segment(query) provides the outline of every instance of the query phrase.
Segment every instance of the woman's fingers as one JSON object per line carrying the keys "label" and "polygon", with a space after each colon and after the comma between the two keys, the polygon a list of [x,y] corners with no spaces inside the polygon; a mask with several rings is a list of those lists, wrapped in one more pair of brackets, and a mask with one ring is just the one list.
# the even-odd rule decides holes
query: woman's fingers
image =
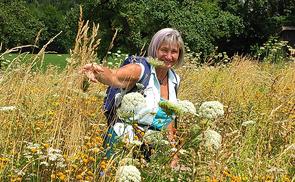
{"label": "woman's fingers", "polygon": [[84,74],[88,77],[90,81],[97,83],[98,81],[96,78],[94,73],[90,71],[85,71]]}
{"label": "woman's fingers", "polygon": [[97,72],[103,72],[103,70],[102,66],[99,65],[95,63],[90,63],[85,65],[84,65],[80,71],[80,72],[84,73],[86,71],[91,71],[99,73]]}
{"label": "woman's fingers", "polygon": [[92,65],[93,71],[97,73],[102,72],[104,71],[102,67],[102,66],[99,65],[95,63],[93,64]]}
{"label": "woman's fingers", "polygon": [[92,69],[92,65],[91,64],[87,64],[85,65],[80,69],[79,73],[83,74],[87,72],[87,71],[91,71]]}
{"label": "woman's fingers", "polygon": [[84,74],[88,77],[90,81],[97,83],[99,81],[96,79],[96,75],[102,73],[104,71],[102,66],[99,65],[95,63],[91,63],[84,65],[79,72],[80,74]]}

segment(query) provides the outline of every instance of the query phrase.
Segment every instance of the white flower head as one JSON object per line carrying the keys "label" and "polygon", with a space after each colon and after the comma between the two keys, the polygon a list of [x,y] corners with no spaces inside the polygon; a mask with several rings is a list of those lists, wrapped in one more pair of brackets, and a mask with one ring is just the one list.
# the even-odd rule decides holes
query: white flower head
{"label": "white flower head", "polygon": [[167,101],[160,101],[159,104],[160,107],[165,110],[168,115],[173,114],[173,113],[177,115],[187,114],[191,114],[196,115],[196,109],[194,105],[194,104],[187,100],[178,100],[177,102]]}
{"label": "white flower head", "polygon": [[43,152],[42,152],[40,144],[29,142],[28,141],[26,148],[28,151],[29,152],[25,154],[29,154],[27,155],[30,159],[29,155],[30,157],[30,154],[39,155],[43,154]]}
{"label": "white flower head", "polygon": [[18,169],[14,169],[14,172],[19,176],[24,176],[25,174],[26,173],[22,170]]}
{"label": "white flower head", "polygon": [[48,159],[50,162],[54,162],[58,168],[62,168],[66,166],[65,163],[64,165],[65,160],[62,154],[61,155],[62,151],[61,150],[52,148],[53,147],[51,147],[47,149],[47,155]]}
{"label": "white flower head", "polygon": [[132,92],[123,96],[123,98],[121,102],[121,106],[117,109],[117,114],[120,119],[126,119],[128,118],[132,120],[132,117],[138,113],[142,108],[146,107],[146,101],[143,95],[137,92]]}
{"label": "white flower head", "polygon": [[49,166],[49,163],[45,161],[43,161],[39,164],[42,166],[43,165],[47,167]]}
{"label": "white flower head", "polygon": [[199,116],[209,119],[214,119],[220,116],[223,116],[224,114],[223,104],[222,104],[218,101],[209,101],[202,103],[199,109]]}
{"label": "white flower head", "polygon": [[120,166],[118,170],[117,169],[116,177],[116,181],[121,182],[140,182],[141,180],[141,174],[140,172],[135,166],[131,165],[127,165],[125,166]]}
{"label": "white flower head", "polygon": [[177,104],[180,110],[184,113],[189,113],[195,115],[196,115],[196,109],[193,103],[187,100],[178,100]]}
{"label": "white flower head", "polygon": [[222,136],[217,132],[213,130],[209,129],[205,131],[204,132],[204,136],[205,146],[217,150],[221,147]]}
{"label": "white flower head", "polygon": [[186,150],[182,149],[181,150],[180,148],[179,153],[183,155],[187,153],[188,154],[190,153]]}
{"label": "white flower head", "polygon": [[172,152],[177,152],[177,148],[174,147],[169,150]]}
{"label": "white flower head", "polygon": [[252,120],[249,120],[244,122],[243,121],[242,126],[254,125],[256,122]]}
{"label": "white flower head", "polygon": [[138,159],[131,158],[125,157],[127,158],[123,158],[119,163],[120,166],[133,165],[137,166],[137,165],[141,164],[140,163]]}
{"label": "white flower head", "polygon": [[0,107],[0,111],[11,111],[16,110],[16,106],[2,106],[4,107]]}

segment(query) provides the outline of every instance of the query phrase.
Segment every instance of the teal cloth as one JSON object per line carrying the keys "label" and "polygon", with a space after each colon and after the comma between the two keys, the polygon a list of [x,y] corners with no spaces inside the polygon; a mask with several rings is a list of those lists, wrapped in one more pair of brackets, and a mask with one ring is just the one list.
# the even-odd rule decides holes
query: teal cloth
{"label": "teal cloth", "polygon": [[112,126],[108,129],[106,136],[105,134],[104,143],[103,145],[106,150],[106,155],[107,159],[110,159],[113,154],[113,146],[118,140],[118,136],[114,130]]}
{"label": "teal cloth", "polygon": [[[159,107],[157,112],[154,118],[152,123],[152,127],[157,128],[155,129],[161,130],[162,128],[166,128],[170,122],[171,122],[173,118],[172,119],[172,115],[167,115],[167,113],[160,107]],[[162,97],[161,100],[163,100]]]}

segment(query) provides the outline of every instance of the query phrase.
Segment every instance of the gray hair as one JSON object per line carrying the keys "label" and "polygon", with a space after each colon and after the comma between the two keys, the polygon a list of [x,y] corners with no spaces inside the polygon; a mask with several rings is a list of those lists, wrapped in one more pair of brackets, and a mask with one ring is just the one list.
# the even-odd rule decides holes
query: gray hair
{"label": "gray hair", "polygon": [[157,57],[157,51],[163,42],[170,44],[173,43],[177,43],[179,47],[179,55],[178,60],[175,66],[177,67],[181,65],[183,63],[184,59],[184,43],[182,38],[180,34],[176,29],[169,28],[165,28],[160,30],[153,36],[148,48],[148,56],[155,58]]}

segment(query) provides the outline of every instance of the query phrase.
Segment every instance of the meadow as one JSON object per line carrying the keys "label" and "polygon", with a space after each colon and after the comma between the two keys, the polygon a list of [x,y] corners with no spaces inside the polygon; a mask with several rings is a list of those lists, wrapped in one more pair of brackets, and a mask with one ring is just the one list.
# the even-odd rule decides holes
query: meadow
{"label": "meadow", "polygon": [[[47,54],[44,54],[44,63],[41,68],[41,66],[40,62],[37,63],[40,63],[35,66],[38,68],[40,68],[45,71],[47,67],[52,66],[58,67],[61,70],[65,68],[67,63],[66,59],[70,56],[67,54],[45,53]],[[6,66],[8,65],[16,59],[16,58],[22,61],[23,62],[30,62],[35,55],[36,57],[36,54],[32,54],[28,52],[24,52],[20,53],[12,53],[4,54],[1,58],[1,64],[2,66]]]}
{"label": "meadow", "polygon": [[[240,56],[233,56],[227,64],[222,64],[213,66],[205,65],[195,66],[191,64],[190,57],[186,57],[185,64],[176,70],[182,79],[178,98],[192,102],[198,114],[183,114],[179,116],[177,134],[178,144],[173,146],[165,142],[165,131],[161,132],[154,141],[156,145],[150,162],[146,162],[140,157],[132,159],[133,154],[139,152],[137,144],[127,144],[122,141],[115,148],[115,154],[109,161],[105,157],[105,149],[103,145],[103,137],[107,129],[106,120],[101,109],[106,86],[101,84],[89,84],[79,72],[80,67],[86,63],[96,61],[96,50],[100,40],[96,38],[98,29],[94,26],[90,34],[87,22],[80,21],[79,32],[75,45],[68,58],[66,66],[61,70],[56,66],[47,66],[46,71],[33,66],[43,62],[45,51],[41,50],[39,54],[31,58],[30,64],[24,63],[23,58],[17,56],[11,64],[1,70],[0,87],[0,181],[125,181],[117,177],[121,166],[136,166],[140,173],[133,181],[181,181],[294,181],[295,171],[295,136],[294,132],[295,110],[295,62],[286,62],[278,64],[262,63],[250,57]],[[223,114],[217,117],[211,118],[201,117],[200,112],[202,104],[209,101],[217,101],[223,105]],[[209,129],[218,132],[223,139],[216,145],[207,146],[205,139],[205,132]],[[177,153],[180,159],[180,168],[171,170],[169,163],[171,156]]]}

